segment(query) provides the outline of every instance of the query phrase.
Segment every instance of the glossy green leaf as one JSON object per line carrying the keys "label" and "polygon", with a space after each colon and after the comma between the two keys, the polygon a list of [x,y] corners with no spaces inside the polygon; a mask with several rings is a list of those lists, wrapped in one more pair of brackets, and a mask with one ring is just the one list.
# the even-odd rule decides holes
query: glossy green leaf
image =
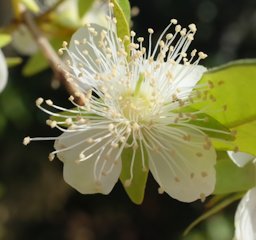
{"label": "glossy green leaf", "polygon": [[9,57],[7,58],[6,59],[6,60],[8,67],[12,67],[18,65],[22,63],[22,58],[18,57]]}
{"label": "glossy green leaf", "polygon": [[11,41],[12,40],[11,35],[3,33],[1,33],[0,36],[0,48],[1,48],[9,44]]}
{"label": "glossy green leaf", "polygon": [[[149,171],[143,171],[143,169],[141,157],[141,152],[139,148],[136,150],[136,154],[134,162],[133,171],[133,178],[131,183],[130,186],[126,187],[125,184],[126,180],[130,179],[130,171],[131,163],[133,152],[131,148],[127,148],[123,150],[121,158],[122,158],[122,171],[120,177],[121,182],[124,186],[125,190],[132,201],[136,204],[141,204],[144,198],[144,194],[147,180],[148,172]],[[146,153],[144,150],[145,158],[146,160],[147,158]]]}
{"label": "glossy green leaf", "polygon": [[[196,118],[194,121],[192,117],[192,119],[187,123],[192,124],[198,126],[201,130],[207,134],[207,136],[213,139],[220,139],[229,141],[233,141],[234,137],[231,133],[229,129],[218,121],[209,115],[205,113],[197,113],[195,114]],[[189,106],[187,106],[178,110],[182,114],[187,114],[196,112],[196,109],[193,108]]]}
{"label": "glossy green leaf", "polygon": [[91,7],[93,5],[94,1],[95,0],[78,0],[78,13],[80,18],[82,18],[87,12]]}
{"label": "glossy green leaf", "polygon": [[214,192],[214,194],[224,194],[236,192],[245,191],[255,186],[256,184],[256,167],[254,163],[250,163],[243,167],[239,167],[231,161],[226,152],[222,152],[222,153],[218,155],[218,159],[215,169],[216,167],[216,184]]}
{"label": "glossy green leaf", "polygon": [[21,1],[28,9],[34,13],[38,13],[40,10],[40,9],[37,3],[35,2],[37,1],[31,0],[21,0]]}
{"label": "glossy green leaf", "polygon": [[[241,61],[232,62],[221,67],[210,70],[204,74],[198,85],[210,83],[211,87],[208,92],[208,98],[203,100],[200,104],[196,104],[195,107],[200,108],[207,105],[205,112],[227,127],[233,130],[237,130],[237,134],[235,143],[241,151],[247,152],[256,155],[255,139],[256,135],[255,120],[256,122],[256,109],[255,105],[256,101],[256,96],[255,92],[256,86],[256,60],[239,60]],[[234,146],[230,146],[231,150]]]}
{"label": "glossy green leaf", "polygon": [[48,66],[49,66],[47,61],[41,52],[38,52],[32,56],[28,61],[22,71],[22,74],[27,77],[30,76],[34,75],[48,68]]}
{"label": "glossy green leaf", "polygon": [[122,10],[123,13],[125,17],[128,24],[129,25],[130,25],[131,15],[131,11],[130,2],[127,0],[116,0],[116,1],[119,5]]}
{"label": "glossy green leaf", "polygon": [[128,0],[110,0],[113,2],[114,6],[114,13],[115,17],[117,20],[117,34],[119,38],[124,39],[125,36],[130,36],[130,24],[129,26],[130,20],[130,5]]}
{"label": "glossy green leaf", "polygon": [[[23,75],[28,77],[36,74],[48,68],[49,66],[47,59],[45,58],[43,54],[40,51],[38,52],[32,56],[30,58],[26,64],[22,71]],[[57,51],[57,49],[61,46],[62,40],[58,39],[53,39],[51,42],[53,48]]]}
{"label": "glossy green leaf", "polygon": [[256,117],[255,115],[255,120],[252,120],[233,128],[237,133],[236,136],[235,144],[239,147],[239,151],[247,152],[252,154],[255,155],[256,155]]}

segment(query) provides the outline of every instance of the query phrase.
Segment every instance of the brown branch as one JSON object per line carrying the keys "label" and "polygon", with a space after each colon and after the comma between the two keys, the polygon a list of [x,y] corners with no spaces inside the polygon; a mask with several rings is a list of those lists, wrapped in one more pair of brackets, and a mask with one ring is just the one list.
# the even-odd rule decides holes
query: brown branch
{"label": "brown branch", "polygon": [[80,105],[84,105],[85,96],[81,93],[77,94],[78,90],[73,84],[67,81],[65,71],[64,72],[65,67],[62,61],[52,47],[48,40],[43,34],[41,30],[38,27],[31,13],[26,10],[22,14],[24,22],[30,31],[42,53],[48,61],[50,66],[53,71],[56,78],[58,80],[63,84],[69,93],[73,96],[74,96],[76,102]]}

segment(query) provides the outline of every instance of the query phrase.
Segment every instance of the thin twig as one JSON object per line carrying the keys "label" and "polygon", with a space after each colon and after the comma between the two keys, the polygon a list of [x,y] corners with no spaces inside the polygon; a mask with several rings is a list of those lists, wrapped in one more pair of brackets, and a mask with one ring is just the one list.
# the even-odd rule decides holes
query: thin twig
{"label": "thin twig", "polygon": [[57,80],[58,79],[65,86],[67,90],[71,95],[75,97],[75,101],[80,105],[83,105],[85,101],[84,102],[85,96],[81,93],[77,94],[78,90],[73,84],[67,81],[65,71],[64,72],[65,67],[62,61],[52,47],[47,38],[46,38],[38,27],[31,13],[26,10],[25,10],[22,15],[25,23],[30,31],[42,53],[48,61],[50,66],[54,73]]}

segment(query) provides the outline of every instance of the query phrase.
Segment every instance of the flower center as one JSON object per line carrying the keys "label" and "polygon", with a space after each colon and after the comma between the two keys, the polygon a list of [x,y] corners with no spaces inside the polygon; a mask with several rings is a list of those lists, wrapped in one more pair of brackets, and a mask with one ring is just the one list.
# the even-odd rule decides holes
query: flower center
{"label": "flower center", "polygon": [[133,91],[130,90],[122,94],[119,98],[120,110],[121,110],[124,117],[131,121],[137,122],[138,124],[147,122],[147,120],[152,108],[152,105],[147,95],[144,93],[136,89],[137,90]]}

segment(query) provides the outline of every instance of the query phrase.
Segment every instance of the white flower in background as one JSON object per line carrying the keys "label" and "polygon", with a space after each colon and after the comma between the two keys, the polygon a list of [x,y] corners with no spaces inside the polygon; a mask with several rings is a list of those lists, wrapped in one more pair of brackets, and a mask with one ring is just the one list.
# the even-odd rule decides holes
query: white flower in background
{"label": "white flower in background", "polygon": [[248,163],[252,161],[255,161],[256,159],[254,155],[253,157],[253,155],[241,152],[238,152],[228,151],[228,154],[231,159],[237,166],[242,167],[246,165]]}
{"label": "white flower in background", "polygon": [[88,11],[81,19],[79,15],[78,4],[78,0],[66,0],[57,8],[56,12],[58,16],[58,18],[62,21],[70,22],[72,24],[76,26],[81,26],[88,22],[93,23],[95,23],[105,27],[107,26],[107,22],[105,16],[107,12],[108,8],[106,4],[101,1],[95,1],[89,11]]}
{"label": "white flower in background", "polygon": [[238,206],[235,216],[235,235],[234,240],[255,240],[256,238],[256,187],[254,187],[245,194]]}
{"label": "white flower in background", "polygon": [[108,25],[106,18],[107,17],[105,17],[108,10],[108,5],[105,3],[100,2],[102,1],[95,1],[91,9],[85,15],[81,20],[81,22],[83,25],[87,23],[94,23],[104,27],[107,27]]}
{"label": "white flower in background", "polygon": [[[182,111],[196,101],[204,101],[203,92],[206,86],[200,91],[199,87],[194,88],[196,84],[206,69],[198,64],[199,60],[207,57],[204,53],[193,50],[189,55],[188,50],[197,28],[193,23],[186,29],[177,24],[177,20],[173,19],[160,36],[154,48],[152,44],[153,29],[149,29],[148,50],[143,45],[144,38],[140,37],[135,40],[135,32],[131,31],[131,42],[129,46],[130,54],[125,51],[125,43],[130,39],[126,37],[123,41],[118,38],[116,32],[116,18],[108,17],[108,29],[94,24],[79,29],[73,36],[69,46],[64,42],[60,53],[65,54],[67,67],[66,72],[68,80],[78,87],[77,95],[85,93],[86,97],[84,106],[77,106],[72,95],[69,99],[76,108],[71,110],[56,105],[50,100],[45,101],[40,97],[36,102],[38,107],[56,119],[47,120],[47,124],[53,128],[57,128],[63,132],[59,137],[39,138],[25,137],[24,142],[25,146],[32,140],[55,140],[54,146],[56,150],[49,154],[50,161],[57,155],[64,164],[64,180],[83,194],[98,193],[108,194],[118,180],[122,167],[122,153],[124,148],[128,148],[132,154],[130,161],[130,175],[125,184],[128,188],[134,179],[134,160],[139,156],[143,167],[140,171],[145,171],[149,169],[159,185],[159,193],[165,192],[180,201],[189,202],[199,199],[203,200],[214,191],[215,183],[215,173],[216,153],[204,130],[211,131],[215,130],[198,126],[189,121],[206,121],[199,116],[202,111]],[[42,106],[43,103],[59,111],[67,111],[63,113],[55,113]],[[173,25],[175,30],[173,34],[168,32]]]}
{"label": "white flower in background", "polygon": [[[254,187],[245,194],[238,206],[235,216],[235,235],[234,240],[256,240],[256,187]],[[252,162],[256,163],[255,160],[256,159],[253,155],[241,152],[238,152],[228,151],[228,154],[231,159],[236,165],[240,167],[244,167],[247,163]],[[255,180],[255,186],[256,184],[256,178]]]}
{"label": "white flower in background", "polygon": [[23,24],[21,24],[12,34],[12,44],[15,50],[19,53],[25,55],[33,55],[38,49],[36,42],[35,42],[33,37],[27,27]]}
{"label": "white flower in background", "polygon": [[4,55],[3,54],[0,48],[0,92],[2,92],[6,85],[8,78],[8,70]]}
{"label": "white flower in background", "polygon": [[[77,0],[66,0],[55,10],[59,20],[67,22],[71,22],[71,25],[80,26],[84,25],[87,22],[95,23],[105,27],[107,26],[107,22],[105,17],[107,10],[107,5],[97,1],[93,4],[91,9],[86,13],[81,20],[78,13],[78,5]],[[24,24],[20,24],[18,28],[12,33],[12,44],[15,50],[19,53],[25,55],[32,55],[37,52],[38,48],[36,43],[33,37],[28,29]],[[39,5],[46,10],[52,5],[54,4],[54,1],[49,1]]]}

